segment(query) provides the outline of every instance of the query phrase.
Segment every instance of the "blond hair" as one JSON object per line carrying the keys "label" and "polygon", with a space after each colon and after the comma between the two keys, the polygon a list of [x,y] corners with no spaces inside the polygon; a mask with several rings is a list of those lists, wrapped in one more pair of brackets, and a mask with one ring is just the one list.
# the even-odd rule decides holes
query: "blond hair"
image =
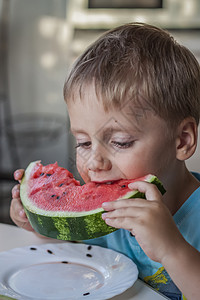
{"label": "blond hair", "polygon": [[157,115],[164,119],[170,124],[176,124],[185,118],[191,116],[199,123],[200,105],[200,67],[194,55],[185,47],[177,43],[171,35],[166,31],[151,25],[140,23],[129,23],[108,31],[104,34],[85,51],[76,61],[64,85],[64,97],[67,103],[73,99],[74,92],[78,90],[81,94],[85,86],[93,81],[96,89],[96,93],[103,103],[105,110],[112,106],[119,109],[127,100],[132,102],[139,101],[151,107]]}

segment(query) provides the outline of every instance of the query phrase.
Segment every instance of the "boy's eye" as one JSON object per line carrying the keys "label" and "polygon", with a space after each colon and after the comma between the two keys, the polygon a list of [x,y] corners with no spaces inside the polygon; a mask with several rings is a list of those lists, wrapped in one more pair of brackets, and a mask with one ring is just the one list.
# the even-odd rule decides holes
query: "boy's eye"
{"label": "boy's eye", "polygon": [[86,149],[90,147],[91,146],[91,142],[89,140],[88,142],[76,143],[78,144],[74,147],[77,148],[82,147]]}
{"label": "boy's eye", "polygon": [[133,145],[134,141],[125,142],[121,142],[114,141],[110,142],[113,143],[111,144],[117,147],[122,149],[131,147]]}

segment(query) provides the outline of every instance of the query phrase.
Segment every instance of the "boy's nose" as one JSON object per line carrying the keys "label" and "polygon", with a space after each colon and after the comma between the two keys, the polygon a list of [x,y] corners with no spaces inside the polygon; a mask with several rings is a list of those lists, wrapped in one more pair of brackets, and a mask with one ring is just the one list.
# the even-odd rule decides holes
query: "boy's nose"
{"label": "boy's nose", "polygon": [[87,164],[88,170],[93,171],[100,171],[102,170],[107,171],[111,169],[112,165],[110,160],[106,157],[105,157],[100,153],[93,153],[89,159]]}

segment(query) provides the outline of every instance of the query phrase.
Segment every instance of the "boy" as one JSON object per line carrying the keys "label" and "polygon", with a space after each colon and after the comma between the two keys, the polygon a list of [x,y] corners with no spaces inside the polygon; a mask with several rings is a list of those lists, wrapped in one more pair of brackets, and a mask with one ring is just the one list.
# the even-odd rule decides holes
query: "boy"
{"label": "boy", "polygon": [[[106,33],[83,53],[72,68],[64,87],[64,97],[67,104],[71,123],[71,130],[77,142],[77,167],[84,181],[108,182],[124,178],[133,179],[150,173],[155,175],[162,181],[167,191],[163,197],[155,186],[146,182],[136,182],[130,185],[130,189],[137,189],[145,193],[146,199],[125,199],[102,204],[106,212],[102,216],[106,223],[121,230],[89,242],[98,244],[121,252],[130,257],[138,265],[139,277],[172,299],[199,299],[200,291],[200,234],[200,174],[190,174],[186,167],[185,160],[192,156],[195,151],[197,143],[197,129],[200,111],[200,69],[197,61],[189,50],[175,42],[167,32],[146,24],[133,23],[121,26]],[[25,217],[19,198],[19,185],[13,189],[13,198],[11,206],[11,217],[16,224],[29,230],[33,230]],[[17,180],[21,179],[23,171],[19,170],[14,174]]]}

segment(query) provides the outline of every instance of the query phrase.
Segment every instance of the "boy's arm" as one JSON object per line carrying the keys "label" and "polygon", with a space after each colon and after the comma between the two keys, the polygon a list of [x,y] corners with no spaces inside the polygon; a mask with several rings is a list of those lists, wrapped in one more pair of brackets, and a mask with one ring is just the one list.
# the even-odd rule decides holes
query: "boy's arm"
{"label": "boy's arm", "polygon": [[200,297],[200,285],[199,281],[200,277],[200,252],[194,248],[183,239],[183,243],[178,243],[174,248],[172,253],[169,252],[162,260],[161,262],[172,279],[176,284],[186,298],[188,300],[198,300]]}
{"label": "boy's arm", "polygon": [[107,224],[117,228],[127,229],[133,234],[143,250],[152,260],[159,262],[163,265],[174,282],[188,300],[195,300],[199,299],[200,291],[200,286],[199,282],[200,274],[200,253],[187,243],[179,231],[170,212],[162,200],[162,197],[156,186],[146,182],[136,182],[131,184],[131,188],[140,190],[141,192],[145,193],[147,200],[141,199],[125,199],[104,203],[103,207],[106,212],[101,216]]}

